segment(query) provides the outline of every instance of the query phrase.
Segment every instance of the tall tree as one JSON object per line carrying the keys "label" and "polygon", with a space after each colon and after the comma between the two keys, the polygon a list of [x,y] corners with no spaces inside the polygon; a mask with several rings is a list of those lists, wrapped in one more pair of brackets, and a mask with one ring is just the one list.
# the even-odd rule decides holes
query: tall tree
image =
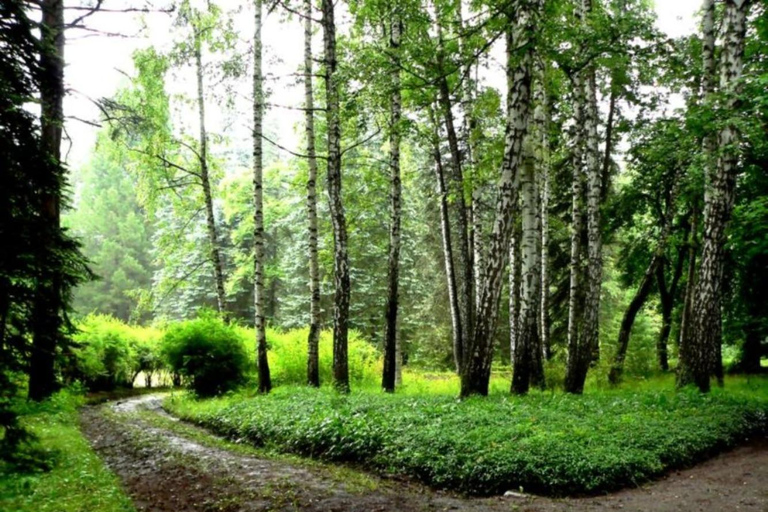
{"label": "tall tree", "polygon": [[262,0],[254,0],[254,21],[255,25],[254,40],[253,99],[253,153],[254,221],[254,308],[257,354],[257,364],[259,381],[258,388],[260,393],[268,393],[272,386],[267,355],[266,331],[264,305],[264,270],[265,264],[264,241],[263,202],[263,178],[262,129],[264,106],[264,99],[262,65]]}
{"label": "tall tree", "polygon": [[[64,118],[63,114],[64,84],[64,50],[65,40],[64,9],[63,0],[44,0],[41,4],[42,9],[40,71],[41,131],[43,151],[51,161],[61,165],[61,143]],[[45,272],[38,276],[33,315],[34,319],[33,341],[29,371],[29,398],[35,400],[45,399],[55,391],[56,385],[54,365],[57,345],[59,341],[62,324],[63,293],[61,275],[55,271]],[[45,189],[39,214],[46,220],[46,229],[39,235],[46,238],[48,247],[54,248],[60,228],[60,189]],[[41,251],[39,258],[48,258],[52,256],[51,252]],[[51,269],[42,260],[39,265],[41,269]]]}
{"label": "tall tree", "polygon": [[185,4],[187,12],[182,13],[187,16],[193,33],[193,44],[194,61],[197,83],[198,120],[199,124],[199,145],[198,149],[200,182],[204,196],[207,229],[209,238],[211,263],[213,265],[218,309],[224,318],[228,320],[224,282],[224,276],[221,252],[221,243],[214,213],[212,187],[209,173],[208,136],[206,129],[204,75],[204,69],[202,57],[203,44],[206,33],[212,30],[210,24],[204,22],[204,18],[202,14]]}
{"label": "tall tree", "polygon": [[401,193],[402,189],[400,173],[400,137],[402,104],[400,78],[400,58],[401,22],[398,12],[393,12],[390,19],[389,49],[393,63],[392,78],[392,90],[390,94],[390,153],[389,157],[390,177],[390,234],[388,264],[388,285],[387,302],[385,315],[386,323],[384,346],[384,362],[382,382],[383,389],[388,392],[393,392],[395,388],[398,364],[398,294],[401,238]]}
{"label": "tall tree", "polygon": [[341,165],[341,135],[339,97],[339,80],[337,74],[337,69],[335,9],[333,0],[322,0],[321,4],[324,41],[324,73],[326,96],[327,159],[326,164],[327,183],[334,240],[334,275],[335,285],[334,308],[333,363],[334,386],[342,392],[349,392],[348,343],[350,288],[349,261],[346,218],[342,200]]}
{"label": "tall tree", "polygon": [[709,172],[706,177],[701,260],[697,274],[692,304],[691,324],[686,338],[681,341],[678,386],[694,384],[703,392],[710,391],[710,373],[721,371],[722,363],[720,352],[722,341],[721,323],[722,281],[724,262],[725,231],[731,215],[735,197],[734,193],[739,161],[739,133],[734,118],[737,108],[739,81],[742,73],[747,17],[750,5],[750,0],[726,0],[725,5],[725,32],[720,64],[720,91],[726,98],[724,107],[730,115],[718,133],[717,147],[719,156],[716,167]]}
{"label": "tall tree", "polygon": [[516,195],[515,181],[523,160],[523,142],[528,129],[530,106],[531,69],[534,47],[534,39],[541,2],[533,1],[514,5],[509,15],[511,26],[507,34],[507,85],[508,89],[504,157],[498,185],[498,195],[495,218],[484,265],[484,280],[479,289],[480,296],[473,333],[465,349],[461,374],[461,396],[465,397],[476,394],[487,395],[493,351],[493,336],[496,328],[505,262],[513,227],[511,216]]}
{"label": "tall tree", "polygon": [[307,210],[309,245],[308,249],[310,286],[310,324],[308,338],[307,380],[309,385],[316,387],[320,386],[319,367],[320,306],[320,286],[318,256],[317,184],[317,162],[315,144],[314,111],[312,35],[312,0],[304,0],[304,76],[305,98],[305,125],[306,147],[308,167],[307,190]]}

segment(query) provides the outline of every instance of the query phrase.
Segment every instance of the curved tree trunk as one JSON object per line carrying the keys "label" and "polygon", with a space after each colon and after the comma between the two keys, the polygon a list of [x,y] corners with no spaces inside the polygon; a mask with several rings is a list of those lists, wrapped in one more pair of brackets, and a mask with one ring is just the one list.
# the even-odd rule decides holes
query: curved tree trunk
{"label": "curved tree trunk", "polygon": [[337,65],[336,50],[336,32],[334,6],[333,0],[322,0],[322,23],[324,34],[324,74],[326,86],[327,144],[328,148],[327,169],[327,182],[331,217],[334,236],[334,271],[335,285],[334,308],[333,364],[334,385],[340,391],[349,393],[348,347],[348,329],[350,290],[349,259],[348,252],[346,219],[342,201],[341,167],[339,93],[336,72]]}
{"label": "curved tree trunk", "polygon": [[400,19],[394,14],[391,22],[390,51],[394,61],[394,68],[392,90],[390,101],[390,220],[390,235],[388,265],[388,293],[385,318],[386,324],[384,347],[384,363],[382,381],[382,388],[388,392],[393,392],[396,386],[398,363],[398,340],[397,331],[400,242],[401,206],[400,147],[401,96],[399,71]]}
{"label": "curved tree trunk", "polygon": [[259,393],[269,393],[272,387],[267,355],[264,306],[264,243],[262,178],[263,172],[262,135],[262,128],[264,101],[262,67],[262,42],[261,38],[262,22],[262,0],[254,0],[255,16],[253,90],[254,102],[253,107],[254,129],[253,137],[254,232],[254,306],[257,353],[257,365],[259,381],[258,386]]}
{"label": "curved tree trunk", "polygon": [[210,181],[207,153],[207,133],[205,123],[205,106],[203,76],[201,29],[195,21],[193,25],[194,35],[194,51],[197,80],[197,88],[199,131],[199,160],[201,185],[203,189],[206,215],[206,224],[209,241],[211,262],[213,266],[218,311],[227,322],[229,317],[226,305],[223,268],[219,241],[214,212],[212,189]]}
{"label": "curved tree trunk", "polygon": [[[660,296],[662,319],[662,325],[657,340],[656,347],[657,359],[661,370],[666,372],[669,368],[668,359],[668,341],[672,326],[672,317],[677,290],[682,275],[685,258],[685,251],[679,246],[675,265],[673,271],[672,280],[668,288],[666,283],[665,266],[662,262],[656,269],[656,277],[657,287]],[[688,226],[684,233],[683,238],[687,237]]]}
{"label": "curved tree trunk", "polygon": [[[44,149],[51,160],[61,163],[61,143],[63,123],[64,73],[64,11],[63,0],[43,0],[41,5],[42,13],[41,36],[43,49],[40,56],[41,78],[41,138]],[[46,271],[39,279],[36,287],[33,316],[34,320],[32,348],[30,356],[28,395],[30,399],[39,401],[51,396],[56,389],[55,364],[56,350],[60,337],[62,306],[62,283],[58,273]],[[45,233],[37,234],[45,239],[49,251],[53,251],[56,238],[60,229],[60,204],[58,194],[48,192],[42,199],[41,217],[45,219],[48,227]],[[50,264],[46,261],[41,261],[40,268],[49,268]]]}
{"label": "curved tree trunk", "polygon": [[[536,14],[542,2],[534,1],[516,5],[511,29],[507,36],[507,73],[508,85],[505,145],[494,224],[489,239],[489,249],[486,255],[484,267],[485,281],[481,283],[479,305],[470,346],[464,349],[464,362],[461,374],[461,396],[466,397],[474,394],[487,395],[493,349],[493,338],[496,326],[505,262],[513,224],[511,217],[516,196],[516,177],[522,163],[523,141],[528,129],[530,105],[531,65],[533,54],[533,46],[531,36],[535,30]],[[518,48],[519,55],[513,56],[514,48]]]}
{"label": "curved tree trunk", "polygon": [[319,387],[320,383],[319,372],[320,302],[320,289],[318,255],[317,191],[317,161],[315,151],[314,109],[313,86],[312,25],[312,0],[304,0],[304,49],[305,125],[308,165],[307,196],[307,214],[309,230],[310,315],[310,323],[308,341],[307,381],[310,386]]}

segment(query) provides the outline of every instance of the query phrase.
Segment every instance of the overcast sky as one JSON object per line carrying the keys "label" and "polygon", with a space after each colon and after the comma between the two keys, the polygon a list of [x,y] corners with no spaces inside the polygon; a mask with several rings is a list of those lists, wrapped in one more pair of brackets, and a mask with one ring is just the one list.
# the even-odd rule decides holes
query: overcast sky
{"label": "overcast sky", "polygon": [[[117,89],[128,82],[123,73],[132,73],[131,54],[137,49],[152,45],[166,49],[170,44],[170,16],[163,14],[145,15],[146,29],[137,17],[129,14],[102,13],[91,17],[88,25],[101,31],[137,37],[118,37],[73,30],[69,32],[65,54],[66,64],[66,80],[70,92],[65,101],[65,115],[88,120],[97,120],[98,112],[91,100],[113,95]],[[275,76],[268,82],[271,92],[270,103],[299,106],[303,98],[303,88],[294,85],[295,78],[284,76],[295,72],[303,61],[303,30],[299,20],[282,21],[274,14],[266,18],[263,33],[265,48],[265,67]],[[702,0],[656,0],[657,27],[673,37],[689,34],[696,30],[696,15]],[[64,142],[63,150],[72,166],[78,166],[86,162],[93,145],[97,129],[83,122],[69,118],[66,123],[66,131],[71,140]],[[207,120],[212,132],[226,132],[235,138],[247,133],[250,111],[243,96],[241,102],[247,115],[225,114],[225,110],[214,106],[208,109]],[[303,114],[297,111],[274,108],[267,112],[266,126],[273,128],[284,145],[292,147],[298,139],[293,133]],[[236,17],[236,25],[245,46],[252,36],[252,15],[248,9]],[[194,93],[194,80],[181,74],[169,83],[169,91],[175,93]],[[116,8],[125,3],[115,0],[106,0],[104,6]],[[315,50],[319,48],[320,34],[316,30]],[[236,4],[230,0],[221,4],[225,9]],[[249,85],[243,91],[250,91]]]}

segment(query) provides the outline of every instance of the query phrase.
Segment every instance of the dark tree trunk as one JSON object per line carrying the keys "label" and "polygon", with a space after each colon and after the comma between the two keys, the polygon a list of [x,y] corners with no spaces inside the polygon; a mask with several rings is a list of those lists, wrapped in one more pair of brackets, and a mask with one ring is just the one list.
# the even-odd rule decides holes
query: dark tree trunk
{"label": "dark tree trunk", "polygon": [[389,47],[394,60],[394,66],[392,92],[390,99],[390,207],[391,211],[390,220],[390,235],[388,265],[388,293],[385,317],[386,321],[384,348],[384,363],[382,381],[382,388],[388,392],[394,392],[397,374],[397,341],[398,292],[400,245],[401,203],[400,153],[400,136],[401,104],[399,51],[401,26],[398,16],[393,16],[391,23],[391,30]]}
{"label": "dark tree trunk", "polygon": [[324,75],[326,87],[327,144],[328,148],[327,167],[327,183],[334,240],[334,270],[335,286],[334,309],[333,364],[334,386],[340,391],[349,393],[348,346],[348,329],[350,290],[349,259],[348,252],[346,219],[342,201],[341,162],[340,141],[341,137],[339,105],[339,86],[337,82],[336,33],[334,5],[333,0],[322,0],[322,23],[324,34]]}
{"label": "dark tree trunk", "polygon": [[[667,372],[669,368],[668,361],[668,340],[672,325],[672,316],[675,298],[677,294],[677,288],[682,275],[685,259],[685,253],[682,248],[679,248],[677,257],[670,286],[667,288],[665,271],[663,263],[656,268],[656,281],[660,297],[662,317],[662,325],[657,339],[656,350],[660,370]],[[683,237],[686,238],[687,230]]]}
{"label": "dark tree trunk", "polygon": [[[439,82],[439,100],[444,120],[451,156],[451,176],[449,189],[454,199],[455,203],[453,210],[455,219],[457,253],[459,296],[459,302],[461,314],[462,338],[468,340],[472,333],[474,308],[474,277],[469,236],[469,225],[467,213],[467,207],[464,195],[464,183],[461,153],[453,116],[450,94],[446,77],[444,75]],[[438,68],[442,71],[442,65]]]}
{"label": "dark tree trunk", "polygon": [[255,18],[253,92],[254,99],[253,110],[254,123],[253,144],[253,157],[254,173],[253,177],[254,195],[254,298],[255,325],[257,348],[258,389],[260,393],[270,393],[272,386],[269,365],[268,365],[264,303],[264,258],[263,193],[262,183],[263,179],[262,126],[264,102],[262,67],[262,0],[254,0]]}
{"label": "dark tree trunk", "polygon": [[434,125],[435,133],[434,148],[435,172],[437,185],[440,221],[445,269],[452,325],[453,343],[453,353],[456,372],[461,374],[461,369],[463,349],[463,343],[461,323],[461,318],[456,281],[449,216],[447,196],[448,195],[440,151],[437,124]]}
{"label": "dark tree trunk", "polygon": [[[38,278],[35,295],[33,318],[33,340],[30,360],[28,394],[30,399],[38,401],[47,398],[56,390],[55,361],[56,350],[61,334],[63,301],[61,276],[52,269],[50,258],[55,252],[56,240],[60,233],[60,203],[58,191],[47,191],[42,199],[41,217],[46,221],[48,229],[38,235],[45,238],[47,250],[41,252],[39,266],[44,270]],[[41,112],[42,144],[49,158],[61,165],[61,143],[63,123],[64,73],[64,11],[63,0],[43,0],[41,33],[43,50],[40,57],[41,77],[40,87],[42,108]]]}
{"label": "dark tree trunk", "polygon": [[653,256],[651,261],[644,274],[640,285],[623,316],[618,338],[617,349],[611,369],[609,373],[608,379],[610,383],[615,385],[620,382],[623,371],[623,367],[628,347],[632,327],[637,314],[641,310],[649,295],[654,281],[655,272],[660,266],[661,255],[657,252]]}

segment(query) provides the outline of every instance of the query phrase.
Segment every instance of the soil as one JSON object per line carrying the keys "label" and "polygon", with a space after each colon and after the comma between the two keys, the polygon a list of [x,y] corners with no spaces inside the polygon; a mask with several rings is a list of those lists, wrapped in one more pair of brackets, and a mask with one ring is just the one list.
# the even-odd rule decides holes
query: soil
{"label": "soil", "polygon": [[288,458],[262,457],[256,452],[229,449],[225,443],[199,428],[184,424],[183,428],[170,428],[171,421],[177,421],[161,409],[162,395],[145,395],[84,409],[81,416],[82,429],[94,448],[121,480],[138,511],[165,512],[213,512],[301,510],[331,512],[364,511],[510,511],[543,512],[572,510],[583,511],[606,511],[615,510],[653,512],[672,511],[768,511],[768,439],[761,438],[692,468],[671,473],[662,479],[643,486],[597,497],[556,499],[513,493],[507,496],[488,498],[469,498],[407,482],[369,476],[350,478],[353,470],[338,471],[336,467]]}

